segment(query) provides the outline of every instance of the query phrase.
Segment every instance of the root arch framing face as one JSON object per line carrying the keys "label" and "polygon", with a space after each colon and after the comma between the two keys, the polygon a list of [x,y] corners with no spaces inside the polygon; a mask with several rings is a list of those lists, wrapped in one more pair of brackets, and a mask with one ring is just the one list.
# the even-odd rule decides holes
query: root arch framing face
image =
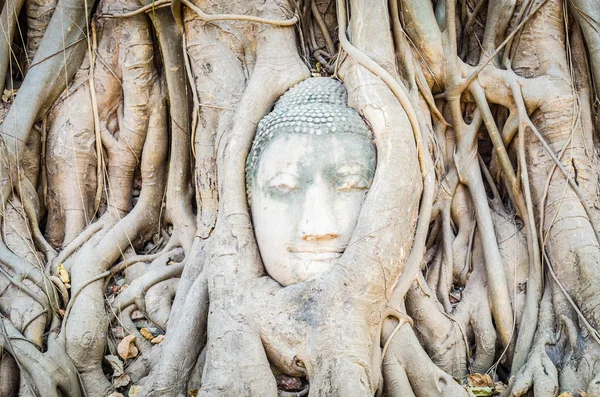
{"label": "root arch framing face", "polygon": [[0,369],[0,396],[372,396],[600,396],[600,273],[599,150],[600,8],[591,0],[364,0],[138,1],[1,0],[0,83]]}

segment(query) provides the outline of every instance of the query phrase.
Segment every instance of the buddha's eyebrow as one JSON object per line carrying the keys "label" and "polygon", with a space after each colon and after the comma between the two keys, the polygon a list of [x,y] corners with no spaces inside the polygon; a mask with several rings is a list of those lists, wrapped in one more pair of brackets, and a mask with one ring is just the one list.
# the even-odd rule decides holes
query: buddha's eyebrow
{"label": "buddha's eyebrow", "polygon": [[369,173],[370,169],[363,164],[356,162],[347,162],[337,168],[337,173],[342,175],[355,174],[365,173],[365,172]]}
{"label": "buddha's eyebrow", "polygon": [[278,175],[283,174],[287,174],[298,178],[298,165],[294,163],[288,162],[278,162],[267,174],[270,179]]}
{"label": "buddha's eyebrow", "polygon": [[286,171],[295,171],[299,168],[297,162],[283,161],[279,162],[278,161],[275,165],[276,169]]}
{"label": "buddha's eyebrow", "polygon": [[298,178],[298,176],[296,173],[288,172],[285,170],[277,170],[274,174],[269,177],[268,180],[270,181],[280,176],[290,176],[296,178]]}

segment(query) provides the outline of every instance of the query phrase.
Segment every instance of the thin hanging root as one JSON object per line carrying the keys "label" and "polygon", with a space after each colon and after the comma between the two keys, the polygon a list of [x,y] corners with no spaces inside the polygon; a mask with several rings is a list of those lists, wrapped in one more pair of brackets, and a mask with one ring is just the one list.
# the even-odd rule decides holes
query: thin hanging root
{"label": "thin hanging root", "polygon": [[435,182],[435,174],[431,158],[423,142],[423,135],[417,114],[414,106],[404,86],[400,85],[388,72],[356,47],[351,44],[346,35],[346,23],[347,15],[345,2],[341,0],[336,0],[339,28],[339,37],[342,47],[356,62],[370,71],[384,81],[399,101],[407,115],[412,128],[418,153],[419,162],[424,183],[423,193],[417,226],[413,245],[403,272],[398,280],[390,301],[392,307],[403,300],[406,292],[416,277],[419,270],[422,258],[425,252],[425,247],[434,198]]}
{"label": "thin hanging root", "polygon": [[598,331],[590,324],[576,304],[572,299],[561,282],[556,275],[548,257],[547,256],[544,249],[544,256],[546,260],[547,267],[551,276],[556,283],[567,300],[583,323],[594,340],[600,345],[600,335]]}
{"label": "thin hanging root", "polygon": [[73,293],[67,307],[66,308],[61,327],[61,334],[64,338],[63,343],[67,343],[66,339],[66,335],[65,328],[67,323],[68,317],[75,302],[77,298],[84,289],[91,284],[99,280],[101,280],[110,275],[110,271],[106,271],[84,282],[78,290]]}
{"label": "thin hanging root", "polygon": [[317,6],[316,1],[310,1],[312,14],[316,23],[317,23],[325,41],[327,49],[329,53],[329,57],[335,53],[335,47],[326,25]]}
{"label": "thin hanging root", "polygon": [[542,144],[547,152],[568,181],[569,185],[577,195],[585,211],[589,221],[595,233],[596,238],[599,244],[600,242],[600,231],[594,221],[593,214],[583,194],[573,179],[569,174],[548,144],[539,131],[528,117],[524,122],[534,133],[537,138]]}
{"label": "thin hanging root", "polygon": [[58,254],[51,245],[47,242],[39,228],[37,212],[32,201],[35,197],[37,201],[37,194],[29,181],[24,175],[20,174],[20,181],[14,186],[23,207],[23,209],[27,218],[33,240],[38,249],[40,249],[44,254],[47,261],[52,261]]}
{"label": "thin hanging root", "polygon": [[506,38],[487,59],[483,62],[481,62],[479,67],[467,78],[460,82],[460,91],[465,91],[471,84],[483,69],[493,60],[509,41],[513,39],[516,34],[521,31],[526,22],[530,20],[541,8],[549,0],[542,0],[536,7]]}
{"label": "thin hanging root", "polygon": [[452,307],[449,298],[450,291],[452,287],[452,280],[454,263],[453,260],[453,250],[452,243],[454,239],[451,223],[451,200],[446,200],[441,214],[442,218],[442,233],[443,259],[440,270],[440,277],[438,283],[438,296],[447,314],[452,312]]}
{"label": "thin hanging root", "polygon": [[152,286],[162,281],[175,277],[179,277],[183,271],[184,263],[178,263],[171,265],[162,267],[153,271],[146,273],[132,282],[129,287],[119,294],[112,303],[111,305],[116,312],[128,306],[135,303],[136,299],[141,296]]}
{"label": "thin hanging root", "polygon": [[[169,160],[167,187],[164,198],[166,205],[164,221],[173,224],[173,231],[170,243],[181,245],[185,252],[189,252],[193,243],[196,227],[196,220],[191,203],[192,194],[190,149],[189,96],[186,81],[186,66],[185,37],[182,26],[177,26],[177,19],[167,10],[161,10],[153,13],[151,18],[158,38],[164,66],[164,72],[167,89],[171,129],[170,153],[178,153]],[[195,82],[192,78],[189,82],[193,93],[195,90]],[[192,112],[192,117],[197,119],[197,106]],[[195,148],[192,142],[191,147]]]}
{"label": "thin hanging root", "polygon": [[472,30],[475,23],[479,14],[479,13],[483,7],[482,7],[486,2],[487,4],[487,0],[479,0],[479,1],[472,12],[471,12],[465,25],[464,32],[468,33]]}
{"label": "thin hanging root", "polygon": [[[92,20],[91,34],[92,40],[87,40],[88,46],[89,70],[88,82],[90,90],[90,94],[94,127],[97,160],[96,175],[97,184],[96,193],[94,200],[94,213],[97,213],[101,201],[104,182],[104,171],[105,165],[104,154],[102,144],[100,121],[95,83],[95,66],[97,50],[97,36],[95,27]],[[87,37],[90,37],[90,28],[88,20],[86,18],[86,29]],[[87,3],[83,2],[86,9],[86,14],[88,13],[87,8]]]}
{"label": "thin hanging root", "polygon": [[48,276],[49,280],[54,284],[59,291],[64,306],[65,308],[68,304],[69,299],[69,295],[67,290],[63,282],[58,277],[54,276]]}
{"label": "thin hanging root", "polygon": [[[448,127],[449,125],[444,118],[437,107],[430,89],[428,87],[422,70],[419,68],[410,67],[413,65],[404,65],[413,72],[412,74],[418,88],[429,107],[431,112],[437,119],[441,121],[444,126]],[[392,27],[395,41],[397,45],[411,39],[402,28],[399,17],[398,5],[398,1],[390,0],[389,2],[390,12],[392,16]]]}
{"label": "thin hanging root", "polygon": [[186,69],[186,73],[192,93],[193,103],[192,115],[191,132],[190,144],[192,149],[192,153],[195,160],[196,158],[195,139],[198,122],[198,115],[200,104],[200,102],[190,63],[190,58],[187,49],[187,45],[185,33],[182,37],[182,44],[184,56],[184,64]]}
{"label": "thin hanging root", "polygon": [[[517,179],[509,157],[500,134],[493,118],[482,87],[475,83],[470,88],[478,106],[481,110],[490,136],[508,184],[510,188],[509,192],[527,231],[528,250],[530,263],[529,270],[528,298],[523,316],[525,325],[519,330],[512,369],[516,372],[525,362],[533,342],[536,326],[535,320],[538,316],[539,304],[542,293],[542,280],[541,261],[537,245],[538,239],[533,210],[525,159],[524,139],[522,130],[519,140],[519,164],[521,168],[522,185]],[[520,92],[513,94],[517,107],[522,98]],[[525,192],[521,191],[520,185],[524,186]]]}
{"label": "thin hanging root", "polygon": [[149,262],[154,260],[164,255],[169,255],[174,254],[179,250],[173,246],[170,241],[162,250],[158,252],[153,254],[141,255],[135,255],[126,259],[114,266],[110,270],[111,275],[115,275],[126,269],[133,264],[139,262]]}
{"label": "thin hanging root", "polygon": [[450,125],[445,119],[435,104],[435,100],[431,92],[426,83],[422,70],[418,69],[416,73],[416,77],[415,81],[420,92],[428,105],[430,110],[435,117],[446,127],[450,127]]}
{"label": "thin hanging root", "polygon": [[7,71],[13,72],[11,71],[14,62],[21,72],[23,72],[19,63],[14,61],[17,57],[12,48],[12,44],[15,32],[15,28],[18,22],[18,17],[25,2],[24,0],[18,0],[16,1],[9,1],[3,2],[4,6],[2,8],[0,16],[0,93],[4,92]]}
{"label": "thin hanging root", "polygon": [[22,291],[30,297],[41,305],[44,309],[46,313],[46,324],[49,324],[53,314],[52,308],[48,300],[42,298],[35,292],[30,288],[14,277],[11,276],[4,268],[0,266],[0,273],[12,284],[17,288]]}
{"label": "thin hanging root", "polygon": [[[543,230],[544,228],[546,212],[545,211],[546,200],[548,195],[552,179],[558,164],[554,164],[552,170],[548,174],[542,197],[540,200],[539,209],[540,207],[539,224],[539,230],[540,242],[542,247],[546,247],[547,239],[550,232],[550,229],[544,234]],[[561,160],[568,147],[572,141],[573,137],[573,131],[569,137],[566,141],[557,158]],[[563,190],[561,198],[561,202],[563,201],[568,186],[568,182]],[[554,224],[555,220],[558,215],[559,211],[557,210],[554,214],[553,218],[550,224]]]}

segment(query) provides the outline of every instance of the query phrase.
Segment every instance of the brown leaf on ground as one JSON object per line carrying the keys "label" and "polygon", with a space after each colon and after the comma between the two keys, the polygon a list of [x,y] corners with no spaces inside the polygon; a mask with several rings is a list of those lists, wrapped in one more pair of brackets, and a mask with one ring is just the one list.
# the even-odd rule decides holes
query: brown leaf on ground
{"label": "brown leaf on ground", "polygon": [[138,350],[134,343],[136,337],[133,333],[124,338],[119,344],[117,349],[120,356],[125,360],[136,357],[138,354]]}
{"label": "brown leaf on ground", "polygon": [[68,271],[67,271],[62,263],[61,262],[58,266],[58,268],[57,272],[60,279],[64,284],[66,284],[70,283],[70,277]]}
{"label": "brown leaf on ground", "polygon": [[154,340],[154,335],[146,328],[142,328],[141,327],[140,332],[145,339],[151,341],[153,338]]}
{"label": "brown leaf on ground", "polygon": [[467,376],[468,382],[469,387],[488,387],[492,388],[496,387],[491,377],[487,374],[474,374]]}
{"label": "brown leaf on ground", "polygon": [[142,386],[134,385],[132,386],[131,386],[128,393],[128,397],[137,397],[138,395],[141,396],[140,392],[142,391]]}
{"label": "brown leaf on ground", "polygon": [[123,394],[116,392],[114,392],[112,393],[107,397],[124,397]]}
{"label": "brown leaf on ground", "polygon": [[[572,397],[572,394],[569,392],[565,392],[561,393],[558,397]],[[584,395],[583,397],[585,397]]]}

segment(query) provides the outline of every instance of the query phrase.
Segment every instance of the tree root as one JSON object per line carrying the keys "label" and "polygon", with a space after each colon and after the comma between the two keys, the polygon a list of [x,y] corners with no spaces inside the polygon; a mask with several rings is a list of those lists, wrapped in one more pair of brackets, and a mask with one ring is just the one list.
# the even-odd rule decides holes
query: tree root
{"label": "tree root", "polygon": [[[386,390],[390,396],[408,396],[412,394],[416,397],[426,397],[438,395],[456,397],[466,397],[470,394],[449,375],[436,366],[422,348],[410,327],[405,324],[400,329],[391,344],[383,361],[384,373],[388,375],[384,377]],[[383,331],[384,335],[383,340],[387,340],[396,325],[391,321],[384,326]]]}
{"label": "tree root", "polygon": [[3,334],[0,340],[0,346],[12,353],[23,369],[27,371],[33,382],[38,393],[43,392],[46,397],[59,396],[59,389],[62,396],[81,397],[80,388],[77,372],[68,356],[59,342],[55,340],[53,335],[49,336],[47,353],[42,353],[32,344],[23,337],[9,320],[1,318]]}
{"label": "tree root", "polygon": [[554,326],[554,322],[552,310],[550,289],[546,288],[540,308],[540,314],[538,330],[534,346],[527,359],[527,363],[522,367],[512,380],[503,396],[518,397],[526,396],[530,389],[537,396],[556,396],[559,390],[558,383],[558,373],[556,367],[549,357],[546,351],[546,345],[555,343],[553,332]]}

